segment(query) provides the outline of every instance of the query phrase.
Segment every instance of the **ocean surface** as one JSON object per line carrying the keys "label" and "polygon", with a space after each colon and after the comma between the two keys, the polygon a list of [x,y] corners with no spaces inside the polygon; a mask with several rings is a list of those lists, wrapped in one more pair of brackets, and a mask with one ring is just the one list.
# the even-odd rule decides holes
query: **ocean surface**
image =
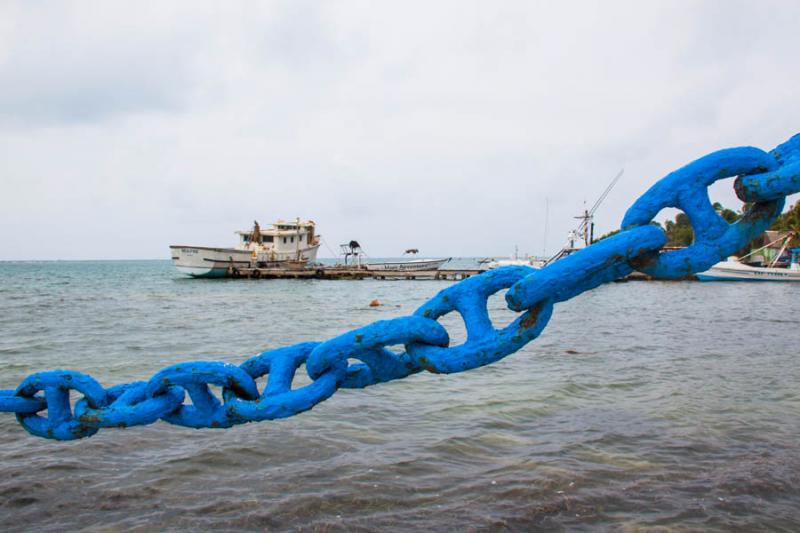
{"label": "ocean surface", "polygon": [[[491,366],[455,375],[419,374],[403,380],[359,390],[341,390],[311,411],[286,420],[245,425],[225,430],[192,430],[159,423],[147,427],[102,430],[90,439],[64,443],[28,436],[12,415],[0,413],[0,531],[240,530],[365,531],[534,530],[633,531],[800,530],[800,284],[630,282],[610,284],[557,306],[553,318],[541,337],[519,352]],[[187,360],[221,360],[237,364],[258,352],[304,341],[323,340],[374,321],[408,314],[452,281],[191,280],[180,276],[167,261],[133,262],[0,262],[0,388],[13,388],[34,371],[64,368],[90,373],[106,386],[148,378],[164,366]],[[513,319],[500,294],[490,300],[491,314],[501,326]],[[465,331],[456,315],[441,320],[458,344]],[[367,306],[375,298],[382,307]]]}

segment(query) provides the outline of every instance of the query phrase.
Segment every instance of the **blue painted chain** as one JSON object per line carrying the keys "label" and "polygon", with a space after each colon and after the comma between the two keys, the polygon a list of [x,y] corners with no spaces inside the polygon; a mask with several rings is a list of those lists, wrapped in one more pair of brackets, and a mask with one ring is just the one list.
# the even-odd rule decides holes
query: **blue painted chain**
{"label": "blue painted chain", "polygon": [[[538,270],[518,265],[489,271],[444,289],[410,316],[377,322],[320,343],[310,342],[264,352],[237,366],[221,362],[186,362],[164,368],[148,381],[123,384],[106,389],[89,375],[63,370],[35,373],[24,380],[15,390],[0,390],[0,411],[15,413],[20,424],[31,434],[65,441],[91,436],[101,428],[149,424],[159,420],[194,428],[223,428],[243,423],[289,417],[308,410],[333,395],[340,388],[358,388],[405,377],[423,370],[439,373],[459,372],[490,364],[522,348],[541,333],[552,315],[554,305],[637,270],[658,278],[679,279],[705,270],[740,249],[768,228],[782,211],[786,196],[800,191],[800,133],[768,153],[753,147],[727,149],[709,154],[664,177],[635,202],[623,219],[621,232]],[[665,207],[679,208],[688,215],[695,233],[695,243],[682,250],[665,252],[666,234],[650,221]],[[740,199],[751,204],[742,218],[732,225],[721,218],[708,199],[707,187],[715,181],[736,175],[735,189]],[[487,298],[505,288],[508,307],[523,314],[501,331],[494,328],[487,312]],[[448,334],[436,319],[454,310],[463,316],[468,338],[462,345],[450,347]],[[312,383],[293,389],[296,372],[304,364]],[[222,400],[209,391],[209,384],[222,387]],[[84,395],[71,408],[70,389]],[[255,380],[268,375],[265,388],[260,392]],[[403,344],[406,350],[399,354],[385,347]],[[183,403],[188,392],[192,404]],[[350,365],[351,358],[362,362]]]}

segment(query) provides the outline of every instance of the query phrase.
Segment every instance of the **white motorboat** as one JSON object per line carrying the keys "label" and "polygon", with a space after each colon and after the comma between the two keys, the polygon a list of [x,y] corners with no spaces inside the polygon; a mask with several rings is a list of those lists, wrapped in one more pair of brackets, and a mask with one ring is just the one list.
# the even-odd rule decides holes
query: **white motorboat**
{"label": "white motorboat", "polygon": [[175,266],[180,272],[195,277],[223,277],[237,274],[239,269],[261,267],[297,265],[316,261],[317,253],[321,243],[320,236],[315,233],[315,222],[297,219],[293,222],[277,221],[269,229],[262,229],[256,221],[252,230],[236,231],[240,241],[234,248],[220,248],[200,246],[170,245],[171,257]]}
{"label": "white motorboat", "polygon": [[775,256],[774,260],[767,266],[754,266],[743,263],[741,260],[774,244],[775,240],[741,258],[730,257],[726,260],[715,265],[710,269],[696,275],[699,280],[704,281],[779,281],[783,282],[800,281],[800,248],[789,249],[790,257],[788,268],[779,268],[775,266],[794,235],[790,232],[780,237],[777,241],[784,240],[783,245]]}
{"label": "white motorboat", "polygon": [[392,270],[393,271],[425,271],[436,270],[452,259],[446,258],[444,259],[417,259],[405,261],[391,261],[376,263],[368,263],[364,265],[367,270],[374,271]]}
{"label": "white motorboat", "polygon": [[[424,271],[437,270],[443,265],[451,260],[451,258],[443,259],[414,259],[402,261],[391,261],[363,264],[367,270],[374,271]],[[420,251],[415,248],[405,250],[403,255],[416,256]]]}
{"label": "white motorboat", "polygon": [[800,282],[800,248],[792,248],[791,253],[791,260],[788,268],[763,267],[754,267],[740,262],[738,258],[732,257],[725,261],[717,264],[707,271],[697,274],[697,278],[702,281],[763,281]]}
{"label": "white motorboat", "polygon": [[[737,260],[730,260],[719,263],[707,271],[697,274],[697,278],[702,281],[780,281],[789,282],[791,281],[800,282],[800,268],[783,268],[753,267],[742,263]],[[798,263],[794,263],[795,267]]]}
{"label": "white motorboat", "polygon": [[546,264],[546,259],[538,258],[524,254],[521,258],[518,252],[518,249],[515,245],[515,251],[514,255],[507,259],[503,259],[485,258],[478,261],[482,269],[488,270],[508,266],[528,266],[537,269],[541,268]]}
{"label": "white motorboat", "polygon": [[[341,254],[344,259],[344,265],[348,266],[348,259],[352,257],[350,267],[361,268],[372,271],[425,271],[436,270],[453,258],[435,259],[414,259],[406,260],[363,263],[362,259],[365,255],[358,241],[352,240],[348,243],[340,245],[341,249]],[[414,248],[405,250],[404,255],[416,256],[419,252],[418,249]]]}

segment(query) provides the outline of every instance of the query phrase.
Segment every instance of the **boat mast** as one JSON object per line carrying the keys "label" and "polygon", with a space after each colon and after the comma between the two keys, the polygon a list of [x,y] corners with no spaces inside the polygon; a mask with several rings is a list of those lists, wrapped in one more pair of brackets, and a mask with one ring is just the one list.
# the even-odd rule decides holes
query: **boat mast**
{"label": "boat mast", "polygon": [[576,232],[578,237],[582,237],[584,241],[585,246],[591,245],[594,241],[594,225],[593,218],[594,214],[624,173],[624,167],[618,173],[611,181],[607,187],[590,209],[584,209],[584,214],[575,218],[582,220]]}
{"label": "boat mast", "polygon": [[296,233],[297,231],[296,240],[296,261],[300,261],[301,256],[300,251],[300,219],[298,216],[296,219]]}
{"label": "boat mast", "polygon": [[776,264],[787,247],[794,234],[790,232],[786,237],[782,246],[779,252],[775,256],[775,257],[769,266],[772,267]]}
{"label": "boat mast", "polygon": [[784,242],[779,252],[775,257],[775,258],[767,267],[773,267],[780,257],[790,241],[794,234],[793,232],[789,232],[789,233],[772,241],[761,247],[751,251],[738,259],[740,262],[746,258],[751,256],[765,249],[782,240],[785,241]]}
{"label": "boat mast", "polygon": [[545,222],[544,227],[543,248],[542,257],[546,257],[546,252],[548,231],[549,211],[549,198],[546,197],[545,202]]}

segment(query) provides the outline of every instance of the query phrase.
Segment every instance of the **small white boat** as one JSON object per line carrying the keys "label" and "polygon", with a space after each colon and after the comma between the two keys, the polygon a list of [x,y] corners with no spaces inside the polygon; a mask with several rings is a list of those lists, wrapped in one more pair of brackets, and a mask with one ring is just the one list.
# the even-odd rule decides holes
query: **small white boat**
{"label": "small white boat", "polygon": [[424,271],[437,270],[443,265],[451,260],[451,258],[443,259],[419,259],[404,261],[390,261],[378,263],[368,263],[364,265],[367,270],[374,271],[390,270],[397,271]]}
{"label": "small white boat", "polygon": [[[437,259],[415,259],[399,261],[392,261],[369,263],[363,263],[362,259],[365,255],[359,243],[352,239],[349,243],[340,245],[341,249],[341,254],[344,259],[344,266],[348,266],[348,260],[350,260],[350,266],[359,269],[365,269],[371,271],[426,271],[437,270],[443,265],[451,260],[451,258]],[[415,256],[420,252],[415,248],[405,250],[404,255]]]}
{"label": "small white boat", "polygon": [[697,278],[702,281],[763,281],[800,282],[800,266],[797,259],[800,254],[800,248],[794,248],[793,253],[793,259],[788,268],[761,267],[753,267],[740,262],[737,258],[730,258],[726,261],[719,263],[707,271],[697,274]]}
{"label": "small white boat", "polygon": [[238,231],[239,243],[233,248],[220,248],[199,246],[171,245],[170,249],[173,262],[178,271],[193,277],[222,277],[234,275],[242,268],[273,267],[294,267],[316,261],[317,251],[321,244],[320,236],[315,233],[315,222],[297,219],[293,222],[278,221],[264,231],[256,221],[252,230]]}
{"label": "small white boat", "polygon": [[527,259],[504,259],[498,260],[494,259],[486,260],[481,260],[480,263],[482,268],[488,270],[509,266],[529,266],[536,269],[541,269],[545,261],[537,259],[531,257]]}
{"label": "small white boat", "polygon": [[489,270],[502,267],[511,266],[528,266],[537,269],[541,269],[547,263],[546,259],[534,257],[527,254],[519,255],[518,248],[516,245],[515,248],[514,255],[507,259],[503,259],[485,258],[478,261],[481,269]]}
{"label": "small white boat", "polygon": [[[790,248],[790,259],[788,268],[778,268],[774,266],[792,238],[793,233],[780,238],[785,239],[783,247],[769,266],[763,267],[747,265],[736,257],[730,257],[726,260],[715,265],[709,270],[696,275],[699,280],[704,281],[763,281],[800,282],[800,248]],[[751,255],[774,243],[770,244],[747,255]]]}
{"label": "small white boat", "polygon": [[[390,261],[375,263],[367,263],[363,265],[367,270],[374,271],[426,271],[437,270],[443,265],[451,260],[451,258],[443,259],[414,259],[402,261]],[[415,248],[405,250],[404,255],[416,256],[420,251]]]}

